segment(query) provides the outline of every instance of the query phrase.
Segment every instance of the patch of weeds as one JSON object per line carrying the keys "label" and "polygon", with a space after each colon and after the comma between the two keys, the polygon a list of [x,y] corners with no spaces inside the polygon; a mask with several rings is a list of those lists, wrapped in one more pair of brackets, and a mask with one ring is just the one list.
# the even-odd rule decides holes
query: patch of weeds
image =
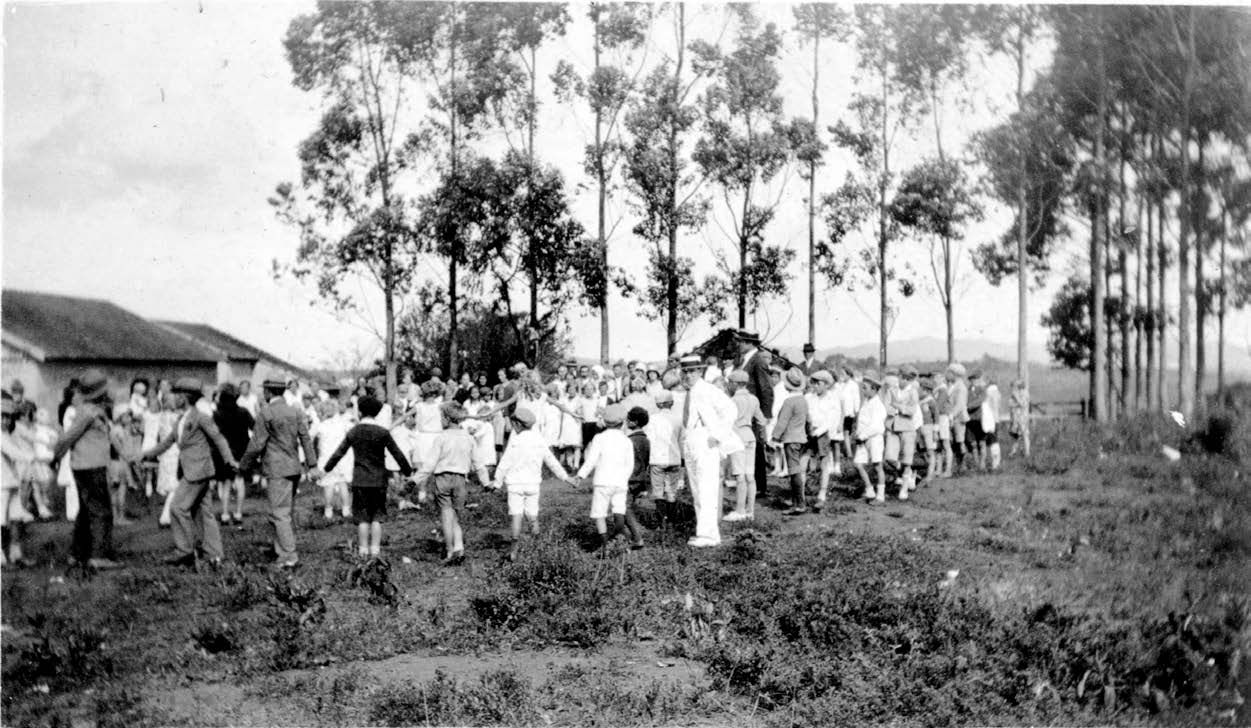
{"label": "patch of weeds", "polygon": [[639,685],[610,668],[567,665],[555,671],[537,690],[539,706],[545,715],[558,717],[560,723],[583,726],[648,725],[666,725],[685,722],[681,719],[697,713],[706,718],[714,709],[700,704],[700,698],[705,692],[704,687],[680,682],[652,680]]}
{"label": "patch of weeds", "polygon": [[375,698],[369,714],[369,724],[385,726],[438,725],[520,725],[536,722],[539,717],[529,680],[514,670],[497,670],[483,674],[477,682],[461,682],[441,671],[437,672],[434,679],[425,683],[409,683],[389,686],[382,689]]}
{"label": "patch of weeds", "polygon": [[[21,638],[21,646],[16,658],[4,666],[3,681],[8,695],[41,685],[52,691],[80,689],[84,684],[113,677],[115,670],[114,659],[107,643],[109,633],[105,628],[64,616],[37,613],[28,620],[31,633]],[[13,638],[8,638],[5,651],[14,649]]]}
{"label": "patch of weeds", "polygon": [[759,532],[754,530],[748,530],[736,534],[733,544],[727,549],[725,559],[731,563],[745,563],[757,561],[763,559],[767,553],[765,545],[767,538]]}
{"label": "patch of weeds", "polygon": [[353,567],[349,573],[349,580],[352,586],[363,588],[369,592],[369,602],[376,604],[380,604],[395,608],[399,605],[399,591],[391,578],[391,569],[390,562],[380,557],[375,557]]}
{"label": "patch of weeds", "polygon": [[306,628],[315,626],[322,622],[326,613],[325,595],[322,591],[305,585],[293,578],[273,577],[268,588],[271,604],[268,614],[269,620],[269,632],[272,638],[271,669],[280,670],[302,667],[309,662],[309,633]]}
{"label": "patch of weeds", "polygon": [[168,721],[163,712],[152,708],[146,704],[142,691],[134,687],[125,685],[106,689],[97,696],[94,702],[96,728],[142,728],[168,725]]}
{"label": "patch of weeds", "polygon": [[232,652],[238,649],[240,640],[238,634],[232,626],[224,621],[202,624],[193,631],[191,637],[195,645],[209,654],[218,654]]}
{"label": "patch of weeds", "polygon": [[219,579],[222,595],[221,605],[223,609],[229,612],[241,612],[265,602],[269,593],[265,585],[256,573],[239,566],[233,565],[224,568]]}
{"label": "patch of weeds", "polygon": [[325,595],[323,591],[304,584],[296,579],[276,576],[271,578],[268,590],[272,603],[281,608],[301,626],[306,624],[319,622],[324,618],[326,611]]}

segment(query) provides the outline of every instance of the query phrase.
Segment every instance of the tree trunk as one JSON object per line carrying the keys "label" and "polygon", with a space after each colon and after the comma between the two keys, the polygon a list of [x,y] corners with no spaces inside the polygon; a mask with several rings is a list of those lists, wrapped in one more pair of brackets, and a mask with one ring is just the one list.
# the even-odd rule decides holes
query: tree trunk
{"label": "tree trunk", "polygon": [[1143,318],[1141,314],[1141,303],[1143,296],[1143,227],[1144,211],[1140,196],[1136,202],[1135,251],[1135,271],[1133,293],[1134,304],[1132,309],[1134,349],[1134,393],[1132,409],[1136,411],[1143,409],[1144,389],[1143,353]]}
{"label": "tree trunk", "polygon": [[1179,212],[1178,259],[1179,294],[1178,339],[1178,408],[1187,419],[1194,413],[1193,372],[1191,362],[1191,290],[1189,272],[1189,257],[1191,210],[1190,139],[1191,100],[1195,65],[1194,29],[1194,7],[1189,7],[1182,10],[1187,16],[1186,68],[1183,81],[1181,117],[1181,203],[1183,207]]}
{"label": "tree trunk", "polygon": [[1204,151],[1204,139],[1197,139],[1199,152],[1197,162],[1198,178],[1194,183],[1196,193],[1192,200],[1192,230],[1194,235],[1195,293],[1195,400],[1199,413],[1205,410],[1204,386],[1206,363],[1206,325],[1209,303],[1204,271],[1205,243],[1204,233],[1207,209],[1199,209],[1201,205],[1195,204],[1196,200],[1201,203],[1203,198],[1198,194],[1205,186]]}
{"label": "tree trunk", "polygon": [[1116,235],[1120,281],[1120,305],[1118,309],[1118,317],[1120,342],[1120,386],[1118,394],[1118,411],[1121,416],[1129,415],[1130,373],[1131,359],[1129,277],[1129,267],[1127,242],[1125,238],[1126,226],[1126,190],[1125,177],[1128,133],[1125,124],[1125,112],[1122,104],[1119,122],[1118,221],[1118,229]]}
{"label": "tree trunk", "polygon": [[[458,374],[458,358],[457,354],[459,342],[458,331],[458,259],[460,255],[460,235],[454,233],[454,240],[448,241],[449,255],[448,278],[449,308],[449,325],[447,357],[445,363],[449,377],[454,379]],[[454,105],[449,105],[450,159],[450,180],[453,185],[459,185],[459,117]],[[449,53],[450,62],[451,92],[454,99],[457,93],[457,82],[458,20],[454,5]]]}
{"label": "tree trunk", "polygon": [[1230,234],[1228,209],[1222,211],[1222,232],[1220,241],[1219,264],[1219,300],[1217,312],[1218,326],[1217,361],[1217,394],[1223,394],[1225,387],[1225,322],[1227,307],[1226,291],[1227,283],[1227,240]]}
{"label": "tree trunk", "polygon": [[[602,106],[597,104],[595,119],[595,142],[596,168],[598,188],[597,193],[597,237],[602,255],[601,264],[606,277],[604,297],[599,306],[601,333],[600,360],[606,362],[610,360],[610,330],[608,304],[608,290],[607,275],[609,266],[606,242],[606,213],[607,181],[604,163],[604,150],[602,125],[603,121]],[[595,16],[593,45],[594,55],[594,68],[597,73],[601,62],[600,27],[598,11]]]}
{"label": "tree trunk", "polygon": [[[816,228],[815,179],[817,164],[814,160],[809,165],[808,224],[808,251],[809,255],[808,278],[808,341],[816,346],[816,316],[815,312],[816,298]],[[811,98],[812,102],[814,133],[819,133],[819,111],[818,94],[820,25],[815,25],[813,36],[813,77]]]}
{"label": "tree trunk", "polygon": [[[1022,381],[1027,393],[1030,386],[1028,353],[1028,313],[1029,309],[1027,252],[1028,239],[1026,190],[1026,157],[1023,149],[1017,149],[1020,153],[1020,180],[1017,191],[1017,254],[1018,276],[1018,343],[1017,376]],[[1024,116],[1025,43],[1026,11],[1021,7],[1023,15],[1020,20],[1016,44],[1017,68],[1017,92],[1018,112]],[[1030,413],[1027,409],[1022,425],[1021,441],[1025,456],[1030,455]]]}
{"label": "tree trunk", "polygon": [[888,334],[888,318],[889,312],[887,286],[887,189],[889,170],[888,95],[888,80],[885,67],[881,70],[882,94],[882,118],[881,139],[883,154],[883,159],[880,179],[878,183],[879,195],[878,281],[880,310],[879,366],[883,369],[887,366],[888,356],[887,342]]}
{"label": "tree trunk", "polygon": [[955,362],[954,324],[953,276],[951,258],[951,249],[949,240],[944,240],[943,244],[944,256],[944,278],[945,292],[942,298],[945,313],[947,358],[948,362]]}
{"label": "tree trunk", "polygon": [[1158,398],[1156,391],[1158,381],[1155,376],[1156,358],[1156,338],[1155,333],[1158,321],[1155,303],[1155,256],[1154,207],[1153,200],[1144,196],[1140,201],[1140,205],[1146,208],[1146,247],[1144,256],[1146,266],[1145,283],[1146,295],[1144,327],[1146,354],[1146,363],[1144,375],[1145,385],[1145,408],[1150,409],[1157,406]]}
{"label": "tree trunk", "polygon": [[[668,207],[667,211],[668,253],[669,266],[666,287],[667,320],[666,324],[667,354],[672,357],[677,351],[677,338],[678,282],[676,276],[678,233],[677,223],[678,149],[676,121],[670,116],[668,134]],[[673,109],[678,106],[681,77],[684,61],[685,42],[684,3],[679,2],[677,6],[678,16],[678,29],[677,58],[671,90],[671,102]]]}
{"label": "tree trunk", "polygon": [[[1157,200],[1157,213],[1156,218],[1157,232],[1156,239],[1158,259],[1157,274],[1158,309],[1157,322],[1158,349],[1157,354],[1157,408],[1163,412],[1168,401],[1166,390],[1166,333],[1168,325],[1166,277],[1168,265],[1168,250],[1164,235],[1167,210],[1165,199],[1162,197]],[[1162,156],[1164,151],[1163,142],[1157,138],[1157,150]]]}
{"label": "tree trunk", "polygon": [[[1105,246],[1104,233],[1105,202],[1104,191],[1100,189],[1095,192],[1091,215],[1090,277],[1092,293],[1091,308],[1092,346],[1093,350],[1091,398],[1094,420],[1101,422],[1108,420],[1107,404],[1108,382],[1104,305],[1105,293],[1104,250]],[[1093,156],[1096,169],[1101,173],[1105,168],[1104,134],[1107,105],[1107,86],[1103,44],[1097,44],[1096,70],[1098,81],[1098,106],[1095,126]],[[1102,26],[1102,8],[1096,8],[1095,12]]]}

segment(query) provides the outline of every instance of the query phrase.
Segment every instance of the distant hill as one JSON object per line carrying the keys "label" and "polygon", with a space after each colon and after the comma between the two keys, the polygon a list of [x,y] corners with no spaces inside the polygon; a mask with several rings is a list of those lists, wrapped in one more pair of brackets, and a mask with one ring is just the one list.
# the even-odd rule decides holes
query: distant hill
{"label": "distant hill", "polygon": [[[890,360],[895,362],[942,361],[947,359],[946,340],[938,337],[921,337],[889,341],[888,355]],[[956,341],[957,358],[963,360],[974,360],[986,356],[1007,361],[1016,361],[1016,343],[1004,343],[981,339],[960,339]],[[877,358],[879,343],[873,342],[846,347],[834,347],[819,349],[817,355],[821,359],[837,353],[852,359],[870,357]],[[1041,364],[1050,364],[1050,359],[1041,343],[1030,347],[1030,361]],[[777,347],[796,360],[802,358],[800,345]]]}

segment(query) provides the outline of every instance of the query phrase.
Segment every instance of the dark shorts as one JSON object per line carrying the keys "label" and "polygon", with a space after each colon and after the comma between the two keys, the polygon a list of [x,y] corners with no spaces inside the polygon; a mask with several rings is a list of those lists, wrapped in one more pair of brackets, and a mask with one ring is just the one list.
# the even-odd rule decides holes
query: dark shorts
{"label": "dark shorts", "polygon": [[379,487],[351,487],[352,509],[355,522],[359,524],[363,523],[380,522],[384,520],[386,513],[386,489]]}
{"label": "dark shorts", "polygon": [[986,444],[998,444],[997,433],[997,427],[989,431],[985,431],[983,436]]}
{"label": "dark shorts", "polygon": [[600,429],[596,422],[581,423],[581,430],[583,446],[588,446],[593,438],[599,433]]}
{"label": "dark shorts", "polygon": [[792,474],[800,473],[801,459],[807,444],[799,443],[784,443],[784,454],[786,463],[787,473]]}
{"label": "dark shorts", "polygon": [[435,504],[441,509],[451,509],[458,512],[464,509],[467,493],[466,476],[458,473],[437,473],[432,478]]}
{"label": "dark shorts", "polygon": [[809,437],[805,451],[807,455],[822,458],[831,454],[831,441],[827,432],[817,436]]}
{"label": "dark shorts", "polygon": [[971,418],[966,424],[966,441],[973,443],[983,442],[985,439],[985,434],[981,425],[980,419],[976,418]]}
{"label": "dark shorts", "polygon": [[842,425],[844,433],[855,433],[856,416],[845,416]]}

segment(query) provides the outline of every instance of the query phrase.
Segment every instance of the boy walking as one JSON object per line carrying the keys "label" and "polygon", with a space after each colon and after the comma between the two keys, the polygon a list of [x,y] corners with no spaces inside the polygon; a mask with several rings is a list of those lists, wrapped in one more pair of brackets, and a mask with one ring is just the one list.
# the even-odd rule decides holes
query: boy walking
{"label": "boy walking", "polygon": [[[643,548],[644,543],[642,537],[642,528],[635,515],[634,510],[638,498],[645,496],[650,491],[650,443],[645,430],[651,418],[646,408],[636,406],[628,410],[626,417],[626,431],[633,449],[633,467],[628,483],[629,496],[624,521],[633,538],[631,549]],[[617,529],[620,533],[621,523],[617,523]]]}
{"label": "boy walking", "polygon": [[799,370],[793,368],[786,372],[783,381],[789,394],[779,410],[772,439],[782,447],[785,457],[787,473],[790,480],[792,503],[787,515],[799,515],[807,512],[805,488],[805,473],[802,466],[804,449],[807,445],[810,418],[807,402],[803,394],[806,378]]}
{"label": "boy walking", "polygon": [[656,395],[657,415],[648,419],[647,432],[649,444],[649,471],[652,499],[662,522],[666,522],[670,516],[677,493],[683,485],[681,442],[681,422],[674,410],[674,396],[667,388]]}
{"label": "boy walking", "polygon": [[[625,519],[629,480],[634,470],[634,447],[621,428],[626,414],[619,405],[611,405],[605,409],[603,416],[604,428],[592,441],[587,451],[582,465],[577,474],[577,482],[582,481],[594,474],[590,516],[594,521],[601,540],[601,546],[606,546],[609,540],[607,524],[607,517],[611,512],[618,527],[629,525]],[[631,533],[636,543],[640,541],[638,533]]]}
{"label": "boy walking", "polygon": [[[819,488],[814,510],[820,512],[825,504],[831,476],[840,472],[838,457],[843,438],[841,402],[837,394],[831,391],[834,384],[834,377],[827,370],[817,370],[811,376],[813,391],[806,395],[812,426],[807,448],[807,457],[818,459],[820,475]],[[803,469],[806,480],[808,469],[806,463]]]}
{"label": "boy walking", "polygon": [[542,469],[545,464],[557,478],[567,482],[571,479],[550,449],[545,438],[534,429],[537,417],[526,407],[518,407],[514,412],[511,419],[513,433],[496,468],[494,483],[495,489],[504,488],[507,495],[508,511],[511,522],[512,545],[508,557],[510,561],[515,560],[518,552],[524,519],[529,521],[531,533],[537,536],[539,532],[540,488],[542,477]]}
{"label": "boy walking", "polygon": [[[861,389],[862,401],[857,417],[855,436],[856,446],[853,460],[865,487],[863,496],[871,505],[883,505],[885,501],[885,476],[883,465],[884,436],[886,427],[886,408],[880,396],[881,381],[866,373],[861,379]],[[876,493],[867,471],[868,466],[874,467],[876,477]]]}
{"label": "boy walking", "polygon": [[352,473],[350,502],[357,529],[358,555],[363,558],[380,556],[383,518],[386,514],[386,502],[389,474],[386,465],[386,454],[389,453],[405,476],[411,476],[413,471],[409,462],[389,431],[377,423],[376,418],[382,409],[382,403],[374,397],[364,396],[359,399],[357,406],[362,418],[360,422],[349,430],[323,465],[314,475],[324,480],[328,473],[333,473],[346,456],[351,457]]}
{"label": "boy walking", "polygon": [[433,477],[435,502],[439,509],[447,555],[443,562],[447,566],[463,563],[464,559],[464,538],[460,520],[467,494],[467,475],[473,468],[472,456],[474,445],[473,437],[459,425],[468,416],[461,405],[453,401],[442,404],[441,413],[443,429],[437,436],[431,448],[430,461],[422,464],[416,480],[423,481]]}
{"label": "boy walking", "polygon": [[736,433],[743,442],[745,450],[730,455],[729,460],[731,472],[736,482],[736,508],[721,519],[728,522],[754,519],[754,508],[757,494],[754,481],[749,484],[747,478],[755,475],[756,443],[764,439],[767,421],[761,409],[758,398],[748,390],[749,376],[745,370],[734,370],[728,379],[733,401],[738,413],[734,425]]}

